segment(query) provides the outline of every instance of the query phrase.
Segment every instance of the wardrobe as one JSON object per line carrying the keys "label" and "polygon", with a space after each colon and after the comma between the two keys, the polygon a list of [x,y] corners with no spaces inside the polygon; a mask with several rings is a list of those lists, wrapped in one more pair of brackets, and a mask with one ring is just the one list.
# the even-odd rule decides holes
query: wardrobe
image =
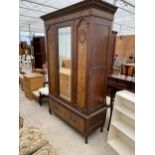
{"label": "wardrobe", "polygon": [[108,53],[110,49],[110,43],[112,23],[117,7],[100,0],[86,0],[59,10],[48,14],[41,17],[44,21],[46,37],[46,45],[48,56],[49,96],[49,113],[53,112],[68,124],[80,133],[85,137],[85,143],[88,143],[88,136],[95,130],[99,128],[103,131],[106,114],[106,96],[107,74],[108,70],[107,63]]}

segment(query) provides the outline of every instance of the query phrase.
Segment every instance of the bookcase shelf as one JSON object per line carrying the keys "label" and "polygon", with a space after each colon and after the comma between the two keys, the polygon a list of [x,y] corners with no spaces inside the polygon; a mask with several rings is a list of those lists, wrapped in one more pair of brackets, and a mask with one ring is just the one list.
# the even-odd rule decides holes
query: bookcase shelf
{"label": "bookcase shelf", "polygon": [[114,109],[120,112],[130,118],[134,120],[135,118],[135,112],[132,110],[126,107],[117,105],[117,106],[114,107]]}
{"label": "bookcase shelf", "polygon": [[120,120],[114,122],[112,122],[112,125],[118,129],[130,138],[134,141],[135,139],[135,135],[134,128],[130,125],[124,121]]}
{"label": "bookcase shelf", "polygon": [[114,148],[115,151],[121,155],[134,155],[134,149],[131,147],[125,142],[121,139],[117,138],[114,139],[110,141],[109,140],[109,145]]}
{"label": "bookcase shelf", "polygon": [[115,98],[114,107],[112,117],[112,119],[108,136],[108,143],[118,154],[123,155],[134,155],[135,149],[135,103],[134,94],[126,90],[122,90],[117,92]]}

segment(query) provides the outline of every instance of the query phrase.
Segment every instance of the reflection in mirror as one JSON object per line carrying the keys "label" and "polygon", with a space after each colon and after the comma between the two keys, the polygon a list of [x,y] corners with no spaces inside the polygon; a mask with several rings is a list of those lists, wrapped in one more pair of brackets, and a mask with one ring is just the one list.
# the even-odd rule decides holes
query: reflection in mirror
{"label": "reflection in mirror", "polygon": [[59,75],[60,79],[59,83],[60,83],[59,87],[60,97],[61,97],[69,101],[71,101],[71,27],[63,27],[58,29],[58,42],[59,58]]}

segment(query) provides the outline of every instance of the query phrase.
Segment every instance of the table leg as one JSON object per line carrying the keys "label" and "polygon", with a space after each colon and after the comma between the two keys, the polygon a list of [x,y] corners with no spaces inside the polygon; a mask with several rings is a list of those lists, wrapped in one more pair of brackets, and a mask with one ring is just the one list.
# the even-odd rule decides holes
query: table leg
{"label": "table leg", "polygon": [[110,96],[110,116],[108,126],[107,131],[109,131],[111,120],[113,108],[113,104],[114,100],[113,98],[114,94],[114,91],[111,87]]}

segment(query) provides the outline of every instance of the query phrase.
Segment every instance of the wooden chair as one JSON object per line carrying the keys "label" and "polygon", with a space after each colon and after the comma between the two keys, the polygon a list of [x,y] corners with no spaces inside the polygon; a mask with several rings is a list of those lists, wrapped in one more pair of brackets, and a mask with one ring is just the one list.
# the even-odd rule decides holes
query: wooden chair
{"label": "wooden chair", "polygon": [[41,107],[42,105],[42,103],[44,98],[48,98],[49,93],[48,82],[44,82],[44,87],[39,88],[38,90],[34,90],[32,93],[37,103],[38,102],[40,105]]}
{"label": "wooden chair", "polygon": [[[39,88],[38,90],[34,90],[32,93],[36,101],[37,102],[41,105],[39,106],[42,106],[43,100],[43,99],[47,98],[47,100],[49,95],[48,80],[48,76],[45,72],[44,75],[44,87]],[[48,112],[51,114],[51,111]]]}
{"label": "wooden chair", "polygon": [[[49,94],[48,82],[45,82],[44,85],[44,87],[43,87],[38,90],[39,92],[39,96],[38,101],[41,106],[42,106],[42,101],[44,98],[48,98]],[[46,87],[46,85],[47,85],[47,86]]]}

